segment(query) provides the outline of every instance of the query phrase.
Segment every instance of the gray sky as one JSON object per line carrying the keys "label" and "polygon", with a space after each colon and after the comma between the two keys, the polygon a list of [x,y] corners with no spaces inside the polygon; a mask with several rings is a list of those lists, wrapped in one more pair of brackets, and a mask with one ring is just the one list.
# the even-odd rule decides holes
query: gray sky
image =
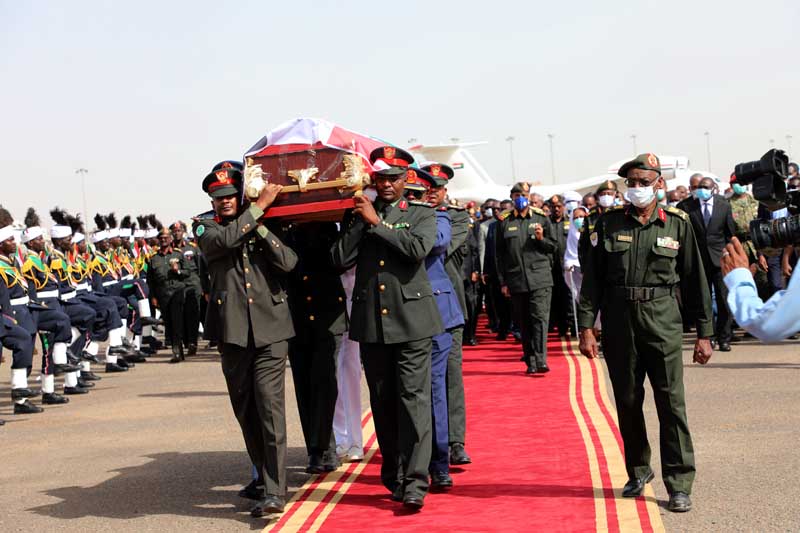
{"label": "gray sky", "polygon": [[209,2],[81,2],[0,0],[0,99],[3,111],[0,131],[0,163],[4,172],[1,202],[20,219],[30,204],[50,223],[47,210],[57,204],[75,212],[81,210],[81,193],[74,169],[87,167],[87,199],[90,212],[115,210],[118,214],[156,212],[164,223],[205,210],[209,203],[199,187],[202,179],[218,159],[237,158],[269,129],[296,116],[317,116],[403,145],[410,137],[431,145],[452,138],[490,141],[474,151],[498,183],[511,181],[507,136],[513,135],[518,177],[551,182],[547,132],[555,133],[555,165],[558,182],[601,174],[610,163],[633,154],[631,134],[636,134],[639,151],[688,156],[694,168],[706,168],[705,130],[711,131],[712,172],[727,176],[736,162],[759,158],[773,139],[784,148],[786,135],[793,135],[794,153],[800,152],[800,3],[796,0],[728,1],[476,2]]}

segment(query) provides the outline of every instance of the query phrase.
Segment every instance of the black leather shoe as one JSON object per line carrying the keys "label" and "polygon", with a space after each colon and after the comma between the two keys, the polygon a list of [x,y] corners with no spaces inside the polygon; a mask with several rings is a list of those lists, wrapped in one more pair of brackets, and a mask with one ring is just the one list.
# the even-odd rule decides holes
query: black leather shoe
{"label": "black leather shoe", "polygon": [[334,448],[333,450],[327,450],[322,456],[322,466],[325,472],[330,472],[336,470],[340,465],[338,457]]}
{"label": "black leather shoe", "polygon": [[424,498],[417,496],[405,496],[403,500],[403,506],[408,509],[412,510],[417,511],[422,509],[424,505]]}
{"label": "black leather shoe", "polygon": [[536,367],[532,365],[528,365],[526,370],[526,374],[536,374],[537,372],[537,371]]}
{"label": "black leather shoe", "polygon": [[197,347],[196,343],[189,343],[187,347],[187,351],[186,355],[189,356],[195,356],[197,353]]}
{"label": "black leather shoe", "polygon": [[264,497],[264,482],[257,479],[251,481],[248,485],[242,488],[238,493],[239,497],[252,500],[259,501]]}
{"label": "black leather shoe", "polygon": [[159,325],[163,324],[163,320],[159,319],[156,319],[152,317],[141,317],[140,322],[142,326],[152,326]]}
{"label": "black leather shoe", "polygon": [[251,511],[251,516],[257,518],[262,517],[266,514],[283,513],[285,504],[283,500],[277,496],[273,495],[267,495],[267,497],[260,501]]}
{"label": "black leather shoe", "polygon": [[140,352],[137,351],[132,353],[126,354],[124,357],[127,362],[142,363],[147,361],[146,356]]}
{"label": "black leather shoe", "polygon": [[640,478],[629,479],[623,488],[622,493],[622,497],[628,498],[637,497],[641,495],[644,489],[645,485],[654,479],[654,475],[652,471],[650,473]]}
{"label": "black leather shoe", "polygon": [[402,502],[403,500],[403,490],[401,486],[397,486],[391,493],[390,499],[395,502]]}
{"label": "black leather shoe", "polygon": [[155,354],[156,350],[149,346],[143,344],[139,349],[140,353],[146,356],[150,356]]}
{"label": "black leather shoe", "polygon": [[15,388],[17,389],[12,389],[11,394],[12,400],[16,400],[26,398],[30,398],[39,396],[40,392],[29,388]]}
{"label": "black leather shoe", "polygon": [[100,361],[97,357],[96,355],[92,355],[92,354],[85,350],[83,350],[81,354],[82,359],[87,361],[96,363],[100,363]]}
{"label": "black leather shoe", "polygon": [[538,365],[537,363],[537,368],[536,368],[538,373],[547,373],[551,370],[549,368],[546,364]]}
{"label": "black leather shoe", "polygon": [[117,346],[109,347],[108,353],[111,355],[121,355],[123,356],[129,353],[129,350],[124,347],[125,346],[119,345],[121,346]]}
{"label": "black leather shoe", "polygon": [[495,340],[500,341],[505,341],[508,335],[508,333],[506,332],[500,332],[496,335]]}
{"label": "black leather shoe", "polygon": [[67,348],[67,359],[68,363],[74,365],[78,365],[80,362],[80,357],[74,354],[70,348]]}
{"label": "black leather shoe", "polygon": [[460,465],[471,464],[472,460],[466,452],[463,443],[454,443],[450,446],[449,461],[451,465]]}
{"label": "black leather shoe", "polygon": [[14,414],[35,414],[43,412],[42,408],[33,404],[33,403],[26,401],[22,403],[14,403]]}
{"label": "black leather shoe", "polygon": [[720,342],[718,347],[718,351],[723,352],[730,352],[731,348],[730,343],[726,342]]}
{"label": "black leather shoe", "polygon": [[65,373],[73,372],[77,371],[81,369],[80,365],[70,364],[53,364],[54,370],[54,374],[59,375]]}
{"label": "black leather shoe", "polygon": [[123,367],[116,363],[106,363],[106,365],[105,369],[106,373],[112,373],[125,372],[129,369],[127,367]]}
{"label": "black leather shoe", "polygon": [[78,381],[78,386],[82,388],[86,388],[87,389],[95,387],[95,384],[90,381],[91,380],[86,380],[79,376]]}
{"label": "black leather shoe", "polygon": [[102,378],[93,372],[91,371],[81,371],[81,376],[79,377],[85,381],[98,381],[102,379]]}
{"label": "black leather shoe", "polygon": [[118,356],[118,359],[117,364],[122,367],[125,368],[131,368],[135,367],[135,363],[127,359],[127,357],[122,356]]}
{"label": "black leather shoe", "polygon": [[1,419],[0,420],[0,426],[4,426],[5,425],[5,421]]}
{"label": "black leather shoe", "polygon": [[448,473],[444,472],[434,472],[430,474],[431,478],[431,490],[447,490],[453,487],[453,482],[452,478]]}
{"label": "black leather shoe", "polygon": [[313,474],[321,474],[325,471],[322,454],[312,454],[308,456],[309,462],[305,470],[306,473]]}
{"label": "black leather shoe", "polygon": [[169,362],[172,363],[178,363],[184,360],[185,358],[183,351],[182,345],[172,345],[172,353],[173,355]]}
{"label": "black leather shoe", "polygon": [[55,393],[47,393],[43,394],[42,399],[42,404],[54,405],[59,404],[65,404],[69,402],[69,399],[62,395],[58,394],[54,392]]}
{"label": "black leather shoe", "polygon": [[89,389],[78,386],[73,387],[69,387],[65,386],[64,389],[64,394],[69,395],[87,394],[89,391]]}
{"label": "black leather shoe", "polygon": [[692,503],[689,495],[683,492],[676,492],[670,495],[668,505],[668,510],[672,512],[686,512],[690,511],[692,507]]}

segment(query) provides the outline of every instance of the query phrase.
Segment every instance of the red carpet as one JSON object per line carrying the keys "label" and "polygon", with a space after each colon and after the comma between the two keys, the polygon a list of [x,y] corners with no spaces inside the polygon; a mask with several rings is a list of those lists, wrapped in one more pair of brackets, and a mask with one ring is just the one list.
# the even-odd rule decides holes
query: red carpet
{"label": "red carpet", "polygon": [[663,530],[651,491],[637,500],[620,499],[619,492],[626,479],[615,415],[605,395],[604,363],[573,355],[578,351],[552,335],[548,343],[550,374],[527,376],[519,359],[521,347],[511,341],[497,342],[485,334],[477,347],[464,349],[464,376],[467,404],[467,449],[474,463],[450,469],[456,486],[447,493],[429,493],[421,513],[407,513],[400,504],[391,501],[379,478],[380,459],[369,414],[365,418],[365,445],[369,459],[366,463],[345,465],[336,472],[313,479],[294,497],[286,512],[267,527],[268,531],[622,531]]}

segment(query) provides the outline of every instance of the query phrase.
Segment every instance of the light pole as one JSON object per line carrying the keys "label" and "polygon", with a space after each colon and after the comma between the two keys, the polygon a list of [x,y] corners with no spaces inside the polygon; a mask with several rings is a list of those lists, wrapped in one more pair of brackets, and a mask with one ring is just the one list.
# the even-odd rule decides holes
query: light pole
{"label": "light pole", "polygon": [[554,153],[553,140],[555,135],[550,132],[547,136],[549,140],[550,157],[551,163],[551,169],[552,183],[555,184],[556,182],[555,164],[554,159]]}
{"label": "light pole", "polygon": [[509,143],[510,157],[511,168],[512,180],[516,181],[515,164],[514,159],[513,146],[513,142],[516,138],[512,136],[508,136],[505,140]]}
{"label": "light pole", "polygon": [[632,139],[633,147],[633,152],[634,158],[637,154],[638,156],[637,139],[637,134],[633,134],[629,137]]}
{"label": "light pole", "polygon": [[705,130],[704,135],[706,139],[707,164],[707,171],[711,173],[711,157],[710,136],[710,132]]}
{"label": "light pole", "polygon": [[788,134],[787,134],[785,138],[786,138],[787,153],[791,156],[792,152],[792,147],[791,143],[792,139],[792,135]]}
{"label": "light pole", "polygon": [[84,223],[88,224],[88,216],[86,196],[85,180],[85,176],[88,172],[88,170],[84,168],[79,168],[74,172],[79,175],[81,180],[82,200],[83,211],[84,219]]}

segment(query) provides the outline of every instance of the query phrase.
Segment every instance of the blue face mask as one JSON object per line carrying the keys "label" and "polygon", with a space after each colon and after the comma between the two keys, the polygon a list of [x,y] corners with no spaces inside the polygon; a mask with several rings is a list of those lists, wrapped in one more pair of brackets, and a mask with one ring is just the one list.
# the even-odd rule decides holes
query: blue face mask
{"label": "blue face mask", "polygon": [[527,198],[523,196],[518,196],[514,201],[514,205],[517,210],[518,211],[522,211],[529,206],[529,202]]}
{"label": "blue face mask", "polygon": [[656,192],[656,196],[658,201],[663,201],[666,195],[665,191],[662,189],[658,189]]}
{"label": "blue face mask", "polygon": [[739,195],[745,194],[747,190],[746,187],[741,185],[737,183],[734,183],[732,187],[733,189],[734,194]]}
{"label": "blue face mask", "polygon": [[582,228],[584,223],[584,219],[582,216],[581,218],[577,218],[573,220],[573,225],[575,226],[576,230],[580,231]]}
{"label": "blue face mask", "polygon": [[712,191],[711,191],[707,189],[700,188],[695,190],[695,194],[697,199],[701,201],[706,201],[710,199],[712,195]]}

